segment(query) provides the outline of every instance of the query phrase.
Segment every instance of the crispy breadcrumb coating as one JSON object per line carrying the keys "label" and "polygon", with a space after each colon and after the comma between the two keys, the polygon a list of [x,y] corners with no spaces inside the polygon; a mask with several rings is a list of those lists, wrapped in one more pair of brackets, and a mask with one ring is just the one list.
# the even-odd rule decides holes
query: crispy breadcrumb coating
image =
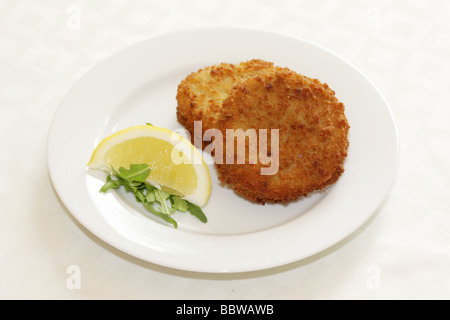
{"label": "crispy breadcrumb coating", "polygon": [[[238,83],[262,71],[276,69],[281,70],[281,68],[273,66],[273,63],[257,59],[243,62],[237,64],[223,63],[216,65],[206,67],[190,74],[179,84],[176,98],[178,103],[177,108],[177,120],[190,132],[192,143],[194,143],[194,121],[202,121],[202,136],[205,131],[211,128],[215,128],[216,122],[221,112],[223,102],[227,97],[232,87]],[[209,143],[203,142],[203,148]]]}
{"label": "crispy breadcrumb coating", "polygon": [[[335,97],[335,93],[328,85],[286,69],[280,70],[271,69],[263,71],[238,83],[228,92],[224,92],[221,98],[227,97],[219,107],[219,98],[214,107],[204,109],[203,117],[208,111],[207,119],[213,119],[218,129],[226,136],[225,129],[268,129],[269,135],[268,147],[270,144],[270,129],[279,129],[279,155],[278,172],[273,175],[261,175],[261,168],[270,166],[264,165],[259,161],[255,164],[249,164],[248,151],[247,147],[245,164],[225,164],[225,154],[223,164],[217,164],[219,178],[223,183],[230,184],[236,192],[249,200],[264,204],[266,202],[282,202],[296,199],[335,183],[344,171],[343,166],[349,144],[347,136],[349,127],[344,111],[344,105]],[[205,83],[199,86],[208,87],[209,84]],[[269,154],[275,150],[269,150]]]}

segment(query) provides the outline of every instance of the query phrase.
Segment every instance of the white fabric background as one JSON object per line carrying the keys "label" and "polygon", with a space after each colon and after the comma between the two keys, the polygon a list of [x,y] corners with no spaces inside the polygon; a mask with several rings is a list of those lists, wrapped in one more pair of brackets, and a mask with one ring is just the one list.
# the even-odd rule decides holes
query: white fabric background
{"label": "white fabric background", "polygon": [[[123,0],[46,0],[32,1],[0,0],[0,298],[5,299],[450,299],[450,2],[442,0],[385,1],[337,0],[310,1],[268,0],[127,1]],[[53,115],[62,99],[71,87],[87,70],[112,53],[148,37],[172,31],[213,26],[251,27],[303,38],[330,49],[355,65],[374,81],[390,104],[398,126],[401,152],[398,174],[388,196],[371,219],[351,236],[326,251],[304,260],[274,269],[248,273],[216,275],[178,271],[144,262],[122,253],[99,240],[76,221],[60,202],[52,186],[47,170],[46,148],[48,131]],[[73,265],[78,266],[81,273],[79,290],[66,285]]]}

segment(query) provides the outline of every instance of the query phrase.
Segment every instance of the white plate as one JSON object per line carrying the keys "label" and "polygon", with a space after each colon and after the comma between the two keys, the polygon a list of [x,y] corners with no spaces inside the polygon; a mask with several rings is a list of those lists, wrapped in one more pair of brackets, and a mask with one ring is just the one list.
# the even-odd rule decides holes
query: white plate
{"label": "white plate", "polygon": [[[302,40],[260,31],[231,29],[206,29],[174,33],[153,38],[127,48],[107,59],[88,72],[69,92],[56,113],[49,133],[48,148],[48,168],[55,188],[66,207],[81,223],[98,237],[122,251],[150,262],[174,268],[202,272],[243,272],[279,266],[310,256],[338,242],[353,232],[370,217],[387,193],[396,171],[398,151],[397,133],[390,109],[380,93],[361,72],[329,51]],[[326,191],[286,205],[257,205],[244,200],[229,189],[219,185],[214,166],[210,167],[213,182],[211,198],[204,211],[209,220],[204,225],[189,214],[176,213],[174,217],[179,222],[179,228],[175,229],[150,216],[125,192],[110,192],[104,195],[98,192],[106,176],[101,172],[87,171],[85,166],[95,146],[105,137],[127,127],[148,122],[173,130],[182,128],[176,120],[176,92],[178,83],[190,73],[206,66],[225,62],[236,63],[253,58],[264,59],[327,83],[346,106],[346,113],[351,127],[349,135],[350,145],[344,173],[337,183]]]}

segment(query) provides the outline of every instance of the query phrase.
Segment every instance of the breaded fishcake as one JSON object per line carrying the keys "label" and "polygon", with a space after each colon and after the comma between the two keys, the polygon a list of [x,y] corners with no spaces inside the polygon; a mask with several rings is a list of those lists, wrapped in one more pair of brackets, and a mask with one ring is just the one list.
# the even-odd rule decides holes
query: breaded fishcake
{"label": "breaded fishcake", "polygon": [[[204,68],[190,74],[179,84],[176,98],[178,103],[177,108],[177,120],[190,132],[192,143],[194,143],[194,121],[202,121],[202,136],[207,129],[214,128],[221,111],[222,106],[222,102],[226,99],[231,88],[239,82],[244,80],[254,75],[263,70],[278,69],[282,69],[274,66],[273,63],[257,59],[253,59],[239,64],[222,63]],[[208,142],[203,142],[203,148],[210,143]]]}
{"label": "breaded fishcake", "polygon": [[[275,150],[270,150],[271,142],[270,137],[271,129],[279,129],[279,166],[275,163],[271,164],[279,171],[272,175],[261,175],[261,168],[270,167],[270,164],[262,164],[259,157],[256,164],[249,164],[248,146],[246,149],[245,164],[237,164],[236,151],[233,164],[225,163],[225,150],[223,164],[217,164],[219,178],[223,183],[230,184],[236,192],[250,200],[261,203],[294,200],[311,192],[335,183],[344,171],[343,165],[347,154],[349,125],[345,116],[343,103],[339,102],[328,85],[291,71],[284,71],[263,72],[238,84],[231,90],[222,106],[222,111],[217,121],[217,127],[226,138],[226,129],[267,129],[269,152],[273,157],[272,161],[276,161]],[[260,136],[258,131],[258,142]]]}

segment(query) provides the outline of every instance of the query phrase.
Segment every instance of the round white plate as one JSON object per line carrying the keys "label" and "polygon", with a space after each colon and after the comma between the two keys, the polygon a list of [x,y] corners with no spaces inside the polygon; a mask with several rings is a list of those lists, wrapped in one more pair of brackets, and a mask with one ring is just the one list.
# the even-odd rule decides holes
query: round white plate
{"label": "round white plate", "polygon": [[[310,256],[338,242],[353,232],[367,220],[384,198],[393,180],[397,166],[398,146],[396,129],[390,109],[381,94],[361,72],[329,51],[307,42],[289,37],[255,30],[221,29],[203,29],[169,34],[152,38],[127,48],[107,59],[88,72],[69,92],[56,113],[49,133],[48,146],[48,167],[55,189],[68,210],[88,229],[101,239],[124,252],[150,262],[174,268],[202,272],[243,272],[279,266]],[[248,202],[229,189],[219,184],[214,166],[210,166],[213,182],[211,197],[204,211],[209,220],[205,225],[188,213],[175,213],[174,218],[180,223],[177,230],[148,214],[125,192],[110,191],[106,194],[98,193],[106,177],[105,173],[86,170],[86,164],[99,141],[114,132],[138,124],[150,123],[173,130],[182,129],[176,118],[176,95],[178,83],[190,73],[204,67],[223,62],[236,63],[254,58],[263,59],[325,82],[336,92],[337,98],[345,104],[347,117],[351,127],[349,134],[350,145],[344,173],[336,184],[323,193],[316,193],[308,197],[286,205],[279,204],[262,206]]]}

